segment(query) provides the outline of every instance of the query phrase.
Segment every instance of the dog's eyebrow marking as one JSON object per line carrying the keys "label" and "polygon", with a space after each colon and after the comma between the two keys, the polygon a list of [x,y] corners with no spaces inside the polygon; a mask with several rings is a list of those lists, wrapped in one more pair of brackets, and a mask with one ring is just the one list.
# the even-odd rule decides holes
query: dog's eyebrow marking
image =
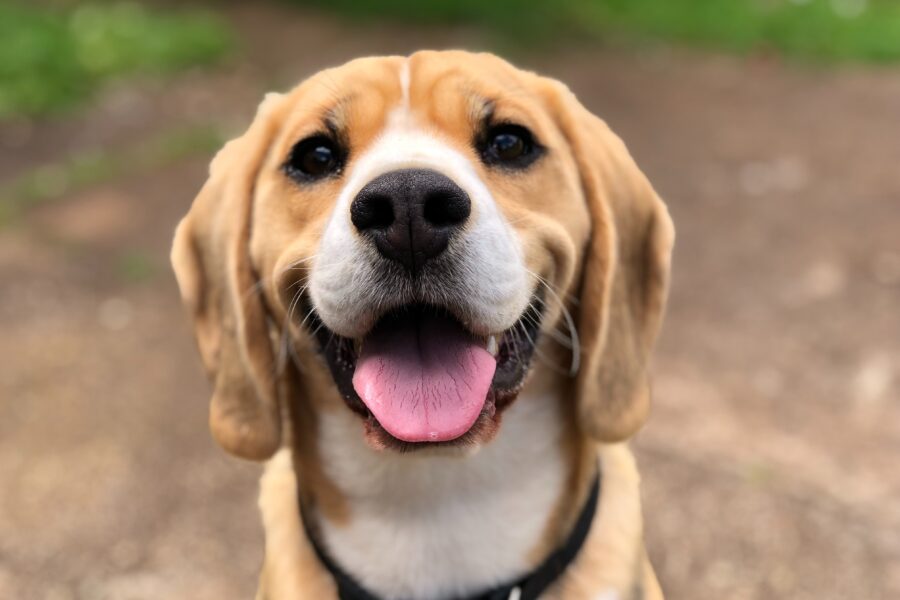
{"label": "dog's eyebrow marking", "polygon": [[327,114],[323,120],[325,127],[333,136],[337,137],[340,132],[340,127],[338,122],[336,118],[331,114]]}
{"label": "dog's eyebrow marking", "polygon": [[338,99],[328,108],[323,111],[322,115],[322,119],[327,128],[333,132],[339,130],[344,121],[346,106],[353,100],[355,95],[349,94]]}
{"label": "dog's eyebrow marking", "polygon": [[485,128],[490,125],[494,117],[496,109],[496,101],[492,99],[482,98],[480,107],[476,107],[474,118],[474,121]]}
{"label": "dog's eyebrow marking", "polygon": [[495,112],[496,108],[496,101],[489,99],[482,99],[481,114],[482,118],[486,120],[490,120],[493,116]]}

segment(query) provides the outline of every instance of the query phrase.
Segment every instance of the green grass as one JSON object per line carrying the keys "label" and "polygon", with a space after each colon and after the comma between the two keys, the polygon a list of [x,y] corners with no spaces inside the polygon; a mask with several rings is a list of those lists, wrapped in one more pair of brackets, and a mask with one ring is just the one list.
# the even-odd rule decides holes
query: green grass
{"label": "green grass", "polygon": [[503,43],[512,42],[524,47],[578,39],[674,42],[741,53],[764,51],[809,61],[849,61],[884,62],[900,60],[900,1],[894,0],[539,0],[532,2],[508,0],[292,0],[296,3],[318,6],[360,20],[383,18],[428,24],[453,23],[477,25],[496,32]]}
{"label": "green grass", "polygon": [[225,54],[232,44],[230,32],[221,21],[205,12],[173,10],[152,10],[133,3],[92,3],[51,8],[0,0],[0,119],[21,115],[38,115],[60,111],[85,99],[106,79],[139,73],[161,74],[192,66],[212,63]]}
{"label": "green grass", "polygon": [[0,187],[0,226],[8,225],[30,208],[92,186],[119,178],[160,168],[192,156],[212,153],[224,144],[224,136],[220,130],[212,126],[200,125],[188,128],[165,131],[136,145],[127,148],[96,150],[70,156],[58,162],[41,166],[20,175],[13,181]]}

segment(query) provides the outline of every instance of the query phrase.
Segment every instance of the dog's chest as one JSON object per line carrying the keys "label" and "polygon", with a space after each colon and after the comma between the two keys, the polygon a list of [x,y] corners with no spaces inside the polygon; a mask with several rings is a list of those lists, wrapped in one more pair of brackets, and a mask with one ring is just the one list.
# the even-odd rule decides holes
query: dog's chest
{"label": "dog's chest", "polygon": [[509,408],[497,438],[470,456],[438,452],[403,454],[372,451],[361,438],[359,420],[346,410],[322,415],[319,446],[325,472],[346,497],[350,510],[348,523],[336,524],[319,519],[324,543],[336,562],[366,587],[384,597],[428,598],[470,593],[507,582],[531,570],[541,558],[538,551],[547,533],[548,521],[559,503],[566,477],[562,420],[559,399],[542,395],[523,395]]}

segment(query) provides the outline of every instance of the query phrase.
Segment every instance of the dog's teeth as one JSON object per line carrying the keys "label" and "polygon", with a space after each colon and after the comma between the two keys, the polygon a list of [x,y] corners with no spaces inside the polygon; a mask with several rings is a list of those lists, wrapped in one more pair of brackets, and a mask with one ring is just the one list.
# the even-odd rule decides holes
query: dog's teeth
{"label": "dog's teeth", "polygon": [[359,356],[361,352],[363,341],[362,343],[362,339],[354,339],[353,341],[353,345],[355,353]]}
{"label": "dog's teeth", "polygon": [[499,346],[497,338],[495,335],[492,335],[488,338],[485,349],[493,356],[497,356],[499,350]]}

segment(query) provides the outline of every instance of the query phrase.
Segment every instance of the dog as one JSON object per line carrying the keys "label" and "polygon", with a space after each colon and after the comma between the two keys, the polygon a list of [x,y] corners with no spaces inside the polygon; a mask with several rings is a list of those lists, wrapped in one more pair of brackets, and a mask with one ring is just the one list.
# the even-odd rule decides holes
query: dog
{"label": "dog", "polygon": [[658,599],[663,597],[643,544],[638,473],[626,442],[645,422],[649,407],[648,363],[666,304],[674,229],[666,208],[617,136],[560,82],[518,69],[496,56],[458,51],[421,51],[406,57],[363,58],[316,74],[285,94],[267,94],[247,132],[224,146],[212,163],[209,178],[176,230],[171,262],[213,387],[209,423],[216,442],[237,457],[266,462],[259,501],[265,530],[265,555],[258,600],[350,598]]}

